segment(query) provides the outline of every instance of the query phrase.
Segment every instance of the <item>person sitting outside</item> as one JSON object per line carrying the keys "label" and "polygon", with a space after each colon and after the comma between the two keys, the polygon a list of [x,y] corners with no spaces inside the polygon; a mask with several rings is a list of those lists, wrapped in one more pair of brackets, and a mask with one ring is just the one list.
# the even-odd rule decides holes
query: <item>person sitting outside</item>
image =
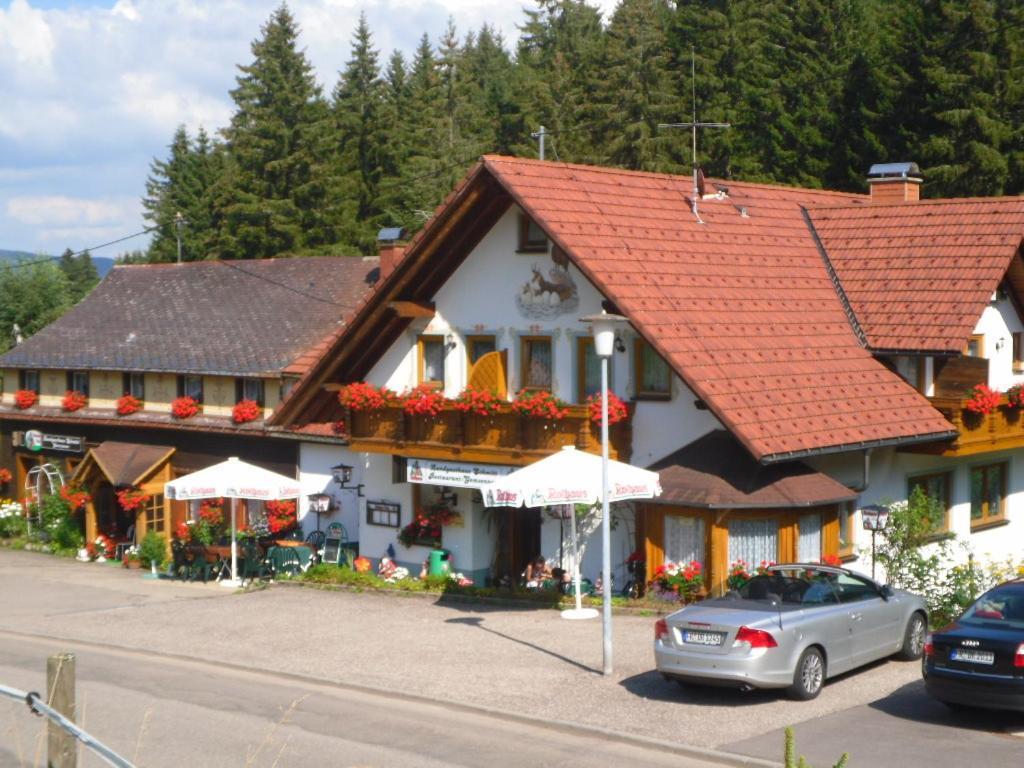
{"label": "person sitting outside", "polygon": [[541,589],[548,585],[553,578],[553,574],[550,567],[543,556],[538,556],[535,560],[528,564],[525,573],[525,584],[527,588],[534,589]]}

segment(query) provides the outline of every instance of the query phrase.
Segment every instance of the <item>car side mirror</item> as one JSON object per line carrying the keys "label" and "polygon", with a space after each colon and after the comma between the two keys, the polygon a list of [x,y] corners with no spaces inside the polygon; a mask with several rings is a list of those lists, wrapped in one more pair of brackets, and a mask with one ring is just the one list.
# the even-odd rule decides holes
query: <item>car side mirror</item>
{"label": "car side mirror", "polygon": [[895,593],[893,589],[890,585],[883,585],[880,590],[880,594],[883,599],[887,601],[892,597],[893,597]]}

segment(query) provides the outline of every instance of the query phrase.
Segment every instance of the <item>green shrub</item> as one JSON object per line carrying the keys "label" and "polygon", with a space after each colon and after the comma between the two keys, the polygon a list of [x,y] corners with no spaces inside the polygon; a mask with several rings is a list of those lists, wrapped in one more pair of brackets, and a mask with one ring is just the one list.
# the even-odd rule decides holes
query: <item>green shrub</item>
{"label": "green shrub", "polygon": [[77,516],[70,514],[56,520],[51,532],[51,541],[56,551],[76,551],[84,546],[84,535],[80,521]]}
{"label": "green shrub", "polygon": [[27,531],[27,520],[21,512],[20,505],[18,511],[11,510],[11,512],[0,517],[0,538],[9,539],[23,537]]}
{"label": "green shrub", "polygon": [[139,549],[139,557],[144,566],[149,566],[154,564],[159,568],[164,562],[166,555],[166,543],[163,535],[154,531],[151,531],[146,534],[141,543]]}
{"label": "green shrub", "polygon": [[[784,743],[784,764],[785,768],[811,768],[802,756],[797,758],[796,754],[794,733],[791,727],[785,728]],[[844,753],[832,768],[845,768],[848,763],[849,757],[848,753]]]}

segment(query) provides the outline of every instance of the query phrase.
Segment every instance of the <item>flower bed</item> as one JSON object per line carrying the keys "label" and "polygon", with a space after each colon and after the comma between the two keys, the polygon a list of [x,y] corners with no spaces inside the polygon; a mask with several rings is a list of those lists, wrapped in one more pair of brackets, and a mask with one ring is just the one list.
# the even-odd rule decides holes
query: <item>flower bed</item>
{"label": "flower bed", "polygon": [[84,393],[74,390],[68,390],[63,397],[61,404],[64,411],[73,412],[81,409],[87,406],[88,402],[88,398]]}
{"label": "flower bed", "polygon": [[38,400],[38,393],[33,390],[21,389],[14,392],[14,400],[16,407],[23,410],[35,405]]}
{"label": "flower bed", "polygon": [[250,422],[259,418],[261,414],[261,409],[259,405],[256,401],[249,399],[243,399],[236,404],[232,410],[232,419],[235,424],[240,424]]}

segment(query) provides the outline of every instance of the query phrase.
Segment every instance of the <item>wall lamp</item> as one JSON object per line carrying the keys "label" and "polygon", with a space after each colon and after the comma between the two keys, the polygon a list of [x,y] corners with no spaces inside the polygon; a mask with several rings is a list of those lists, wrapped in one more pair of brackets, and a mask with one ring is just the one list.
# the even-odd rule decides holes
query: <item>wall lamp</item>
{"label": "wall lamp", "polygon": [[615,340],[615,351],[622,353],[626,351],[626,346],[621,336],[616,333]]}
{"label": "wall lamp", "polygon": [[351,485],[353,467],[342,463],[332,467],[331,471],[333,479],[342,489],[349,490],[356,490],[358,498],[364,496],[363,490],[364,484]]}

